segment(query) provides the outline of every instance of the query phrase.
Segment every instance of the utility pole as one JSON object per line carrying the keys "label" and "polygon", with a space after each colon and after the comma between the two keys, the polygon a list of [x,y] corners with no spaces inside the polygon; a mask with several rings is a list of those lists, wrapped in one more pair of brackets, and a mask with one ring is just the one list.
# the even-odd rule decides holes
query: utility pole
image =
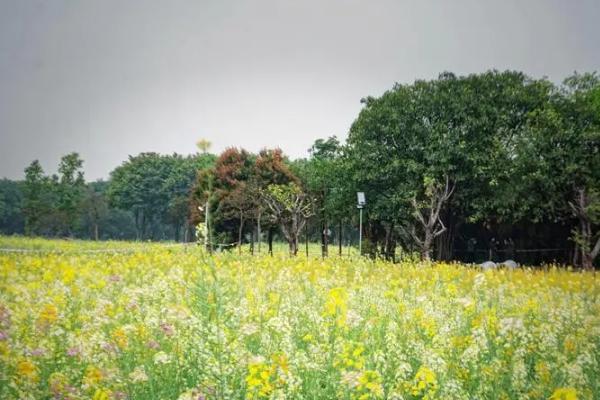
{"label": "utility pole", "polygon": [[362,255],[362,213],[363,209],[366,204],[366,201],[364,192],[357,192],[357,207],[359,210],[359,255],[363,256]]}
{"label": "utility pole", "polygon": [[359,254],[362,255],[362,211],[363,211],[362,207],[360,207],[359,212]]}

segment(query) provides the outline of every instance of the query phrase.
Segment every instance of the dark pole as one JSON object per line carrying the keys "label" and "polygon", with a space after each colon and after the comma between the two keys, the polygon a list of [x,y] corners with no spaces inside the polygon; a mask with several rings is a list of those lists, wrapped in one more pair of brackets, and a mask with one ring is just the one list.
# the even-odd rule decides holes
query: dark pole
{"label": "dark pole", "polygon": [[273,240],[273,229],[270,225],[269,227],[268,232],[268,252],[272,257],[273,255],[273,250],[272,246]]}
{"label": "dark pole", "polygon": [[329,227],[327,220],[325,220],[324,229],[324,250],[323,254],[326,258],[328,255],[328,237]]}
{"label": "dark pole", "polygon": [[325,256],[326,250],[326,234],[325,230],[326,228],[326,224],[323,222],[321,225],[321,252],[322,260]]}
{"label": "dark pole", "polygon": [[359,213],[360,217],[359,218],[359,255],[363,256],[362,255],[362,208],[361,206]]}
{"label": "dark pole", "polygon": [[338,240],[339,252],[339,256],[342,256],[342,221],[340,218],[339,225]]}
{"label": "dark pole", "polygon": [[252,227],[251,235],[251,239],[250,248],[251,255],[254,255],[255,239],[255,227]]}
{"label": "dark pole", "polygon": [[305,248],[306,256],[308,259],[309,254],[308,247],[308,223],[305,223]]}

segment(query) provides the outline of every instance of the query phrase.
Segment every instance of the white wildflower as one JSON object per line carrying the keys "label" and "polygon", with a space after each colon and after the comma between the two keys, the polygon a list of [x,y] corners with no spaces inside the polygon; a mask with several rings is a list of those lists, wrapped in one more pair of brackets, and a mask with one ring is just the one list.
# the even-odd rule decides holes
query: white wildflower
{"label": "white wildflower", "polygon": [[259,329],[257,325],[252,323],[247,323],[249,324],[245,324],[241,327],[240,331],[243,336],[249,336],[259,331]]}
{"label": "white wildflower", "polygon": [[171,359],[169,355],[163,351],[160,351],[155,354],[153,358],[154,364],[158,365],[161,364],[166,364],[170,363]]}
{"label": "white wildflower", "polygon": [[341,379],[342,384],[343,384],[352,389],[356,388],[359,384],[359,379],[361,375],[362,374],[358,371],[348,371],[344,373],[343,372]]}
{"label": "white wildflower", "polygon": [[132,383],[135,383],[144,382],[148,381],[148,377],[143,366],[137,366],[129,375],[129,377]]}

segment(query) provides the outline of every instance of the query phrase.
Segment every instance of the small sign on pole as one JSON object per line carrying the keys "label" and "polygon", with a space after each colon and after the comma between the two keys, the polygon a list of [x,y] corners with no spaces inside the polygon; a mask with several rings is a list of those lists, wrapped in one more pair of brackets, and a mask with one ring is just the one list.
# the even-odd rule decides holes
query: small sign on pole
{"label": "small sign on pole", "polygon": [[366,205],[366,201],[364,192],[357,192],[357,208],[362,208]]}

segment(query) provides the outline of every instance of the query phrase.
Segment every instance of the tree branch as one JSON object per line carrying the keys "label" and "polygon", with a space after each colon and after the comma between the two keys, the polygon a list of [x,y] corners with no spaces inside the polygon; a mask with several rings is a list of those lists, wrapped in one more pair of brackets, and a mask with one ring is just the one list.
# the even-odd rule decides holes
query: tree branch
{"label": "tree branch", "polygon": [[590,254],[591,254],[592,260],[596,258],[600,252],[600,237],[598,237],[598,238]]}

